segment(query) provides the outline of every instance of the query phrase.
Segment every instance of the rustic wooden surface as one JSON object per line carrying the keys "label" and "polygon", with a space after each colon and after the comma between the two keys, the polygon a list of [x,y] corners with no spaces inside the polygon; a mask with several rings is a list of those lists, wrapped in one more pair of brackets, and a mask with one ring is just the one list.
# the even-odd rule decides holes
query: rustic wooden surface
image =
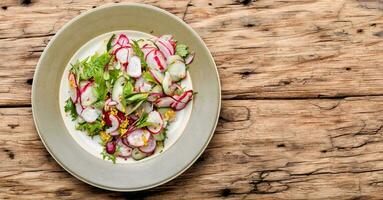
{"label": "rustic wooden surface", "polygon": [[41,0],[0,0],[0,199],[219,199],[381,199],[383,195],[383,59],[383,1],[379,0],[223,0],[182,0],[160,1],[156,0],[138,1],[158,6],[171,12],[183,19],[197,31],[208,45],[217,63],[222,83],[223,102],[220,120],[214,138],[201,158],[188,170],[178,178],[162,186],[147,191],[132,193],[121,193],[105,191],[88,185],[76,179],[60,168],[47,152],[40,141],[34,127],[30,107],[30,96],[33,73],[38,59],[49,40],[62,25],[80,13],[106,3],[129,1],[93,0],[65,0],[61,1]]}

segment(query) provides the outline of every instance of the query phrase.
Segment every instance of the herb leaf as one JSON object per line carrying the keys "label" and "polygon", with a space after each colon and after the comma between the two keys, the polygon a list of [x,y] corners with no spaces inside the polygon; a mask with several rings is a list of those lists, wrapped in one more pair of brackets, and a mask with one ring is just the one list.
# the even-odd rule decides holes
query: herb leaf
{"label": "herb leaf", "polygon": [[115,36],[115,34],[113,34],[110,39],[109,38],[106,48],[107,46],[107,50],[109,53],[109,51],[112,47],[112,41],[114,40]]}
{"label": "herb leaf", "polygon": [[65,112],[69,112],[72,119],[72,121],[76,120],[78,116],[78,114],[77,114],[75,106],[70,98],[68,98],[68,100],[66,102],[64,109]]}
{"label": "herb leaf", "polygon": [[183,44],[177,44],[176,47],[176,54],[182,57],[183,58],[184,58],[189,54],[188,47],[187,45]]}
{"label": "herb leaf", "polygon": [[94,136],[99,134],[99,133],[103,128],[103,126],[100,120],[98,120],[92,123],[83,122],[85,123],[79,123],[76,127],[77,130],[84,131],[90,136]]}
{"label": "herb leaf", "polygon": [[142,73],[142,76],[146,81],[151,82],[157,84],[157,82],[154,78],[150,73],[151,72],[146,71]]}
{"label": "herb leaf", "polygon": [[144,55],[144,54],[140,48],[138,43],[136,42],[138,41],[132,40],[133,41],[132,45],[134,53],[140,58],[142,67],[145,69],[148,66],[145,60]]}

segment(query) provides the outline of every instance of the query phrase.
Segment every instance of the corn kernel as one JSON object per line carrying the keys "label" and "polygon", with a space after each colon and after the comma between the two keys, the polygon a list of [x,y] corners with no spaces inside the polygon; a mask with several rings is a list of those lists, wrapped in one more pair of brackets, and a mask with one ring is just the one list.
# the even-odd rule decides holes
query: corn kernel
{"label": "corn kernel", "polygon": [[114,108],[112,108],[110,112],[110,114],[115,115],[117,115],[118,111]]}
{"label": "corn kernel", "polygon": [[100,131],[99,135],[100,135],[101,140],[104,142],[106,142],[110,140],[111,136],[104,131]]}
{"label": "corn kernel", "polygon": [[121,136],[127,132],[127,129],[123,128],[119,128],[119,131]]}
{"label": "corn kernel", "polygon": [[129,124],[129,121],[128,120],[124,120],[121,124],[120,127],[125,129]]}
{"label": "corn kernel", "polygon": [[173,112],[175,111],[170,109],[169,110],[165,112],[164,116],[165,120],[170,121],[171,121],[175,118],[175,114],[177,113]]}

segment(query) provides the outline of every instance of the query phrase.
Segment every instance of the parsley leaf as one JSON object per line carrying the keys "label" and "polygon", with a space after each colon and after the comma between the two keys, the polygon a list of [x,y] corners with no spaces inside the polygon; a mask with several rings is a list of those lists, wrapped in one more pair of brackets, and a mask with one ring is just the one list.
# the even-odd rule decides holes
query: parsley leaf
{"label": "parsley leaf", "polygon": [[176,54],[182,57],[183,58],[184,58],[189,54],[188,47],[187,45],[183,44],[177,44],[176,47]]}
{"label": "parsley leaf", "polygon": [[115,164],[116,162],[116,155],[112,154],[108,154],[105,149],[104,147],[104,149],[101,153],[103,159],[105,160],[105,158],[106,158],[111,161]]}
{"label": "parsley leaf", "polygon": [[138,43],[136,42],[138,41],[132,40],[133,41],[132,45],[134,53],[140,58],[142,67],[145,69],[148,66],[145,60],[144,55],[144,54],[140,48]]}
{"label": "parsley leaf", "polygon": [[91,123],[83,122],[85,123],[79,123],[76,127],[77,130],[84,131],[90,136],[94,136],[99,134],[99,132],[103,129],[103,125],[102,125],[100,120],[96,120],[95,122]]}
{"label": "parsley leaf", "polygon": [[106,48],[107,46],[107,50],[109,53],[109,51],[112,47],[112,41],[114,40],[115,36],[115,34],[113,34],[110,39],[109,38]]}
{"label": "parsley leaf", "polygon": [[75,106],[70,98],[67,99],[69,100],[67,100],[64,108],[65,112],[69,112],[72,119],[72,121],[76,120],[78,116],[78,114],[77,114]]}

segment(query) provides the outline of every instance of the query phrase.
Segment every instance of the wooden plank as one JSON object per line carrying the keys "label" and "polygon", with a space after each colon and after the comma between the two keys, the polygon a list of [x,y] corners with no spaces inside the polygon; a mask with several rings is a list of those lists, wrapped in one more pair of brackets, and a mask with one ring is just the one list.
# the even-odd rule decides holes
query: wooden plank
{"label": "wooden plank", "polygon": [[324,100],[230,100],[224,101],[219,124],[212,141],[203,155],[191,168],[178,178],[165,185],[148,191],[135,193],[118,193],[101,190],[82,183],[61,169],[49,155],[42,145],[34,129],[30,108],[0,108],[0,184],[0,199],[13,199],[18,198],[39,199],[52,198],[75,199],[91,198],[98,199],[129,199],[133,198],[158,199],[215,199],[225,197],[229,199],[310,199],[379,199],[383,194],[383,144],[382,128],[383,124],[383,97],[371,97]]}
{"label": "wooden plank", "polygon": [[[382,4],[367,0],[353,1],[312,0],[290,1],[271,0],[267,1],[198,0],[186,1],[153,1],[135,1],[152,4],[165,9],[184,19],[201,35],[212,52],[217,63],[222,83],[222,90],[224,99],[273,98],[304,98],[382,95],[383,81],[383,71],[381,63],[383,52],[383,32]],[[37,0],[28,5],[21,6],[17,1],[6,0],[0,6],[8,6],[6,10],[0,9],[0,90],[0,105],[30,105],[30,84],[34,69],[40,55],[52,35],[70,19],[84,11],[111,1],[110,0],[98,1],[87,0],[83,1],[59,1]]]}

